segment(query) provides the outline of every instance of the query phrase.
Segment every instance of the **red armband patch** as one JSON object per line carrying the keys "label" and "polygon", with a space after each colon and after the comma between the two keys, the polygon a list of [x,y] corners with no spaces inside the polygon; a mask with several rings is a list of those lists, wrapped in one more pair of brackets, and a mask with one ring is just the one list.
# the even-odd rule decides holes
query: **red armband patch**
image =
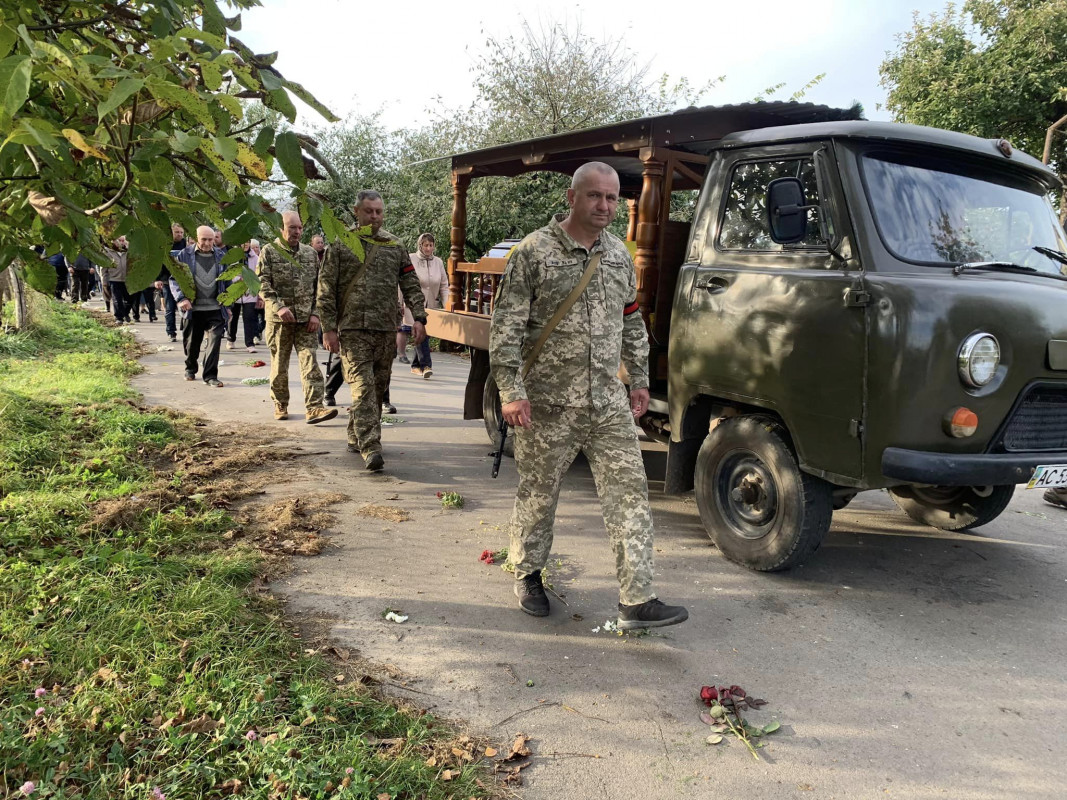
{"label": "red armband patch", "polygon": [[639,310],[639,305],[636,300],[624,307],[623,315],[627,316]]}
{"label": "red armband patch", "polygon": [[406,267],[401,268],[400,274],[402,275],[411,272],[415,272],[415,267],[409,263]]}

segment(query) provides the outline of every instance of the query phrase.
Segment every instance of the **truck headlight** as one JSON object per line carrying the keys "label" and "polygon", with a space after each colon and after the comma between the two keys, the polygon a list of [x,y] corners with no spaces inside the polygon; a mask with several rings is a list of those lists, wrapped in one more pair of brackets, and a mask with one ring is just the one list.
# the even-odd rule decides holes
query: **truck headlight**
{"label": "truck headlight", "polygon": [[1000,347],[995,337],[987,333],[976,333],[967,337],[961,345],[958,356],[958,370],[961,381],[970,388],[979,388],[988,384],[994,377],[1000,361]]}

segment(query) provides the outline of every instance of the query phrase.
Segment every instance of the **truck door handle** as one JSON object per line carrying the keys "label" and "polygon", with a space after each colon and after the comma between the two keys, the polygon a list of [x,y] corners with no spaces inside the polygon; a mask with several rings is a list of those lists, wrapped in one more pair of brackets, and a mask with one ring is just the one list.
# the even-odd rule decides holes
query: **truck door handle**
{"label": "truck door handle", "polygon": [[696,287],[706,290],[710,294],[718,293],[723,291],[728,288],[729,282],[725,278],[717,277],[704,278],[697,280]]}

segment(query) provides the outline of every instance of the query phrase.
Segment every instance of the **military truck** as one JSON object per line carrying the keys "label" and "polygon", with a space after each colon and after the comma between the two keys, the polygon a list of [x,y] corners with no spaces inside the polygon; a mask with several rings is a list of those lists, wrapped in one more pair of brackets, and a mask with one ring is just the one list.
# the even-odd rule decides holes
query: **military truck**
{"label": "military truck", "polygon": [[[488,370],[487,346],[492,294],[506,263],[503,257],[464,262],[466,191],[473,179],[549,170],[569,175],[585,161],[603,160],[617,169],[629,210],[627,233],[634,254],[640,307],[649,332],[653,403],[641,423],[646,433],[668,443],[664,491],[695,493],[701,521],[724,556],[754,569],[772,571],[799,564],[819,547],[833,515],[861,491],[884,488],[909,517],[942,530],[967,530],[990,522],[1006,509],[1017,484],[1067,485],[1067,240],[1049,199],[1060,183],[1052,170],[1002,140],[986,140],[937,129],[860,120],[853,111],[791,102],[699,108],[452,156],[453,196],[449,310],[430,312],[430,333],[471,347],[472,359],[464,415],[484,418],[491,437],[499,426],[499,400]],[[672,218],[673,193],[700,191],[691,220]]]}

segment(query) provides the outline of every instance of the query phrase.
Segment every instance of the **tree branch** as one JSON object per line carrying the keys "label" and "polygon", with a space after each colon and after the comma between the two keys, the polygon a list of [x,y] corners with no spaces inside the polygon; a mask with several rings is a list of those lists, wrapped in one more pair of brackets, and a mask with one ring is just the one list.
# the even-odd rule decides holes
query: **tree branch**
{"label": "tree branch", "polygon": [[89,210],[85,211],[85,215],[91,217],[98,216],[119,202],[126,192],[131,184],[133,175],[128,163],[125,160],[121,162],[124,172],[124,179],[116,194],[112,198],[101,205]]}

